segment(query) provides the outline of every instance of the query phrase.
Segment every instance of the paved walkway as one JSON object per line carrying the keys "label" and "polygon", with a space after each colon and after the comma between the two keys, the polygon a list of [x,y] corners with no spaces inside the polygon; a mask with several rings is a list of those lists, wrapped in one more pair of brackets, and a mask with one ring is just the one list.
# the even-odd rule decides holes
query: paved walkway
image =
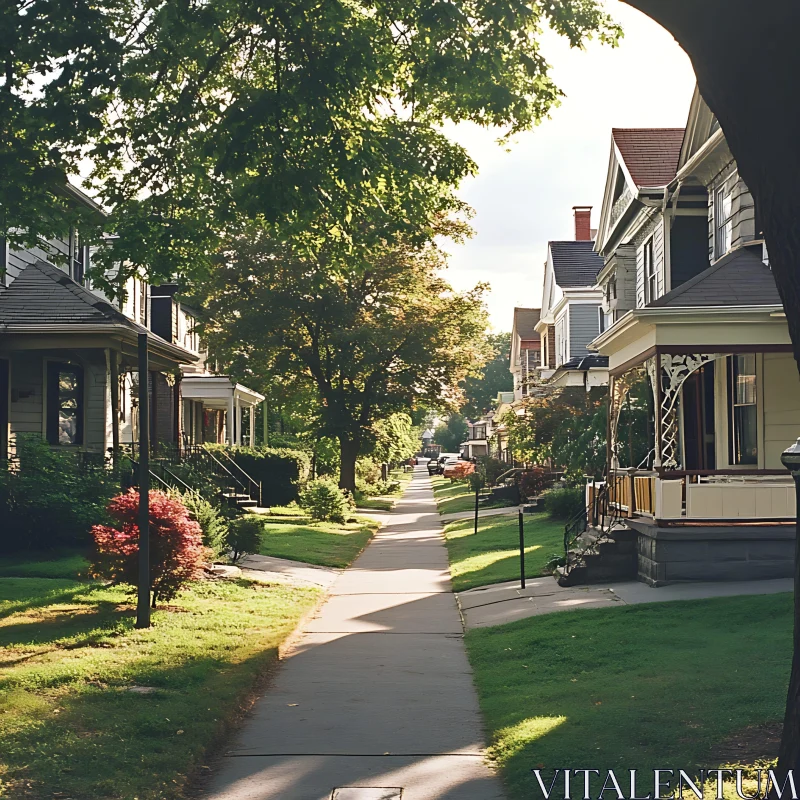
{"label": "paved walkway", "polygon": [[504,624],[525,618],[562,611],[623,605],[744,595],[770,594],[793,591],[793,579],[783,579],[731,582],[702,582],[677,584],[653,588],[641,582],[633,581],[604,585],[560,587],[552,577],[527,579],[525,590],[520,589],[519,580],[464,591],[457,595],[467,629]]}
{"label": "paved walkway", "polygon": [[243,556],[239,563],[245,577],[258,580],[266,580],[289,583],[295,585],[309,585],[328,589],[341,574],[343,570],[300,562],[292,560],[254,554]]}
{"label": "paved walkway", "polygon": [[268,693],[258,703],[224,759],[206,797],[213,800],[396,800],[419,800],[503,800],[499,780],[483,760],[484,735],[470,669],[463,644],[463,628],[451,586],[446,552],[428,476],[424,467],[419,470],[388,522],[358,559],[334,584],[330,597],[288,655]]}

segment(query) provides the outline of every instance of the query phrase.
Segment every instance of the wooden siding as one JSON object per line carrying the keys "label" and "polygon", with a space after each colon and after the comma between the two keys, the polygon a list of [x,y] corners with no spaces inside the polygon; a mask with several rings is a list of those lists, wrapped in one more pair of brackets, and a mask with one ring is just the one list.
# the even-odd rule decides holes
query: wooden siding
{"label": "wooden siding", "polygon": [[8,286],[26,266],[39,260],[43,260],[53,264],[64,271],[68,272],[69,241],[68,237],[64,239],[53,239],[47,241],[47,249],[41,246],[20,250],[9,248],[8,255],[6,282]]}
{"label": "wooden siding", "polygon": [[582,357],[590,354],[586,346],[599,335],[599,303],[571,303],[569,307],[569,358]]}
{"label": "wooden siding", "polygon": [[708,185],[709,198],[708,217],[708,250],[709,258],[712,263],[723,255],[715,253],[715,238],[714,207],[716,191],[722,187],[731,197],[731,250],[755,240],[755,211],[753,198],[744,182],[740,177],[734,161],[730,162]]}
{"label": "wooden siding", "polygon": [[764,439],[764,469],[781,469],[780,455],[784,449],[794,443],[800,434],[800,380],[795,362],[790,354],[782,353],[765,353],[763,357]]}
{"label": "wooden siding", "polygon": [[10,353],[10,372],[11,402],[9,412],[9,419],[12,438],[18,434],[36,434],[44,437],[45,429],[44,378],[46,361],[76,361],[84,367],[85,402],[84,407],[84,448],[101,453],[109,447],[111,438],[109,408],[109,391],[104,350],[81,350],[77,359],[74,351],[51,350]]}

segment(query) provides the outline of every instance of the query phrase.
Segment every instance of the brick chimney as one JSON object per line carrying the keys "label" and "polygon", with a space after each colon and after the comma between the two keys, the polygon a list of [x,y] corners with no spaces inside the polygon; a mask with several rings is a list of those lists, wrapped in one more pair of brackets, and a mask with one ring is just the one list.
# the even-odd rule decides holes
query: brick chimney
{"label": "brick chimney", "polygon": [[573,206],[575,227],[575,241],[592,241],[591,220],[591,206]]}

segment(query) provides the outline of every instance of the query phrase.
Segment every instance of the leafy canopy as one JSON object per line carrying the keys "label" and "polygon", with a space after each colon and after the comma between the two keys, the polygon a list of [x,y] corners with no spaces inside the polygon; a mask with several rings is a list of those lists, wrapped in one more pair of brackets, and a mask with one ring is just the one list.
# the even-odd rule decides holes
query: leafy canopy
{"label": "leafy canopy", "polygon": [[[441,133],[444,121],[467,121],[500,128],[507,137],[525,130],[543,118],[560,97],[536,39],[547,24],[577,47],[593,35],[613,44],[620,33],[596,0],[533,4],[516,0],[455,0],[449,3],[411,0],[98,0],[12,0],[0,10],[0,39],[5,61],[0,87],[0,190],[3,230],[12,237],[35,236],[64,223],[65,206],[51,190],[87,160],[93,165],[92,184],[113,213],[107,224],[115,234],[105,261],[147,268],[154,280],[208,270],[220,235],[239,231],[243,219],[257,220],[310,255],[336,241],[354,258],[386,237],[426,234],[431,212],[458,208],[453,189],[475,166],[464,150]],[[369,243],[363,240],[364,208],[381,209],[381,223]]]}
{"label": "leafy canopy", "polygon": [[476,420],[489,411],[500,392],[513,391],[513,379],[509,369],[509,363],[511,340],[511,333],[488,334],[487,341],[493,355],[487,362],[480,374],[466,379],[464,388],[466,401],[461,410],[463,414],[472,420]]}
{"label": "leafy canopy", "polygon": [[[315,387],[320,403],[320,433],[354,443],[359,450],[373,444],[373,424],[393,414],[429,403],[457,407],[461,400],[460,381],[483,364],[486,353],[484,335],[486,316],[482,300],[484,285],[463,293],[454,292],[440,274],[446,257],[434,242],[387,244],[365,270],[333,255],[314,259],[300,256],[286,243],[275,240],[262,231],[233,240],[209,280],[207,305],[214,323],[207,330],[213,347],[244,379],[269,374],[292,376],[297,383]],[[457,235],[461,229],[451,223],[439,223],[439,233]]]}

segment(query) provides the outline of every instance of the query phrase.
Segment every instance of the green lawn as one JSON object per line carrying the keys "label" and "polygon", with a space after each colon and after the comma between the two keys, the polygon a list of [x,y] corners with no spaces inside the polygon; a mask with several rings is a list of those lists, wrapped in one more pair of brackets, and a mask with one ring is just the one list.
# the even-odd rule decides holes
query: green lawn
{"label": "green lawn", "polygon": [[[0,727],[0,797],[20,798],[80,798],[84,800],[163,800],[182,797],[188,774],[203,771],[205,752],[219,742],[264,671],[276,661],[279,646],[322,595],[319,590],[239,581],[201,581],[176,598],[169,610],[155,610],[151,630],[134,630],[135,615],[130,591],[75,580],[74,567],[85,563],[75,557],[35,564],[7,559],[0,561]],[[136,685],[154,690],[146,695],[128,691]]]}
{"label": "green lawn", "polygon": [[[531,769],[551,770],[555,768],[640,769],[669,768],[691,770],[699,766],[713,768],[725,762],[714,756],[723,741],[746,727],[782,720],[791,658],[792,594],[651,604],[551,614],[496,627],[469,631],[465,637],[484,715],[491,735],[491,753],[502,770],[511,800],[525,800],[541,794]],[[643,785],[638,796],[653,788]],[[592,786],[593,798],[601,786]],[[562,781],[555,792],[564,792]]]}
{"label": "green lawn", "polygon": [[[474,534],[474,521],[470,519],[447,524],[444,528],[454,589],[460,591],[475,587],[517,579],[519,575],[519,535],[517,514],[479,518],[478,533]],[[564,522],[550,518],[547,514],[524,514],[526,554],[525,564],[527,577],[536,577],[544,574],[544,565],[556,554],[563,550]]]}
{"label": "green lawn", "polygon": [[437,505],[440,514],[452,513],[474,509],[475,496],[467,481],[453,482],[438,475],[432,477],[433,490]]}
{"label": "green lawn", "polygon": [[361,551],[379,527],[378,523],[360,516],[345,524],[325,522],[313,522],[308,518],[300,518],[301,521],[283,521],[264,516],[263,521],[264,533],[259,554],[295,560],[318,565],[333,567],[347,567]]}
{"label": "green lawn", "polygon": [[[438,475],[432,477],[433,490],[439,514],[446,514],[473,510],[475,505],[475,493],[470,488],[466,480],[452,483],[450,479]],[[510,503],[497,502],[491,505],[481,504],[481,508],[510,506]]]}
{"label": "green lawn", "polygon": [[357,501],[357,509],[371,510],[390,511],[392,510],[395,504],[395,500],[385,497],[363,497]]}

